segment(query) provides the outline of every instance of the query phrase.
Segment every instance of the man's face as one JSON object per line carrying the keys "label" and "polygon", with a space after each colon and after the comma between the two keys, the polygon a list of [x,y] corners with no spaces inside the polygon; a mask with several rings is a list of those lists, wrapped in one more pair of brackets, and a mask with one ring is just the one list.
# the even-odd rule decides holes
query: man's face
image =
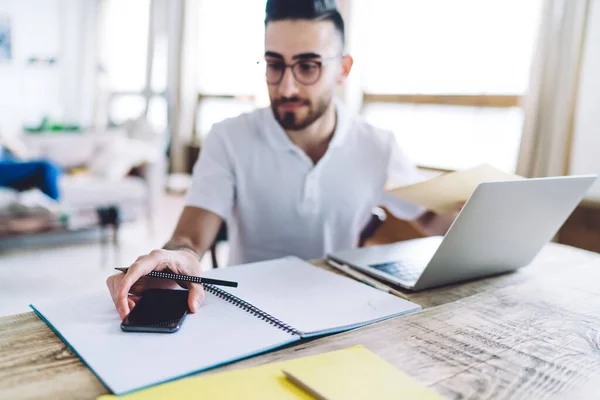
{"label": "man's face", "polygon": [[[342,55],[342,41],[331,21],[285,20],[270,22],[266,25],[265,46],[265,54],[268,89],[274,115],[282,127],[287,130],[302,130],[321,117],[331,103],[337,85],[342,83],[350,68],[344,68],[345,61]],[[291,68],[285,68],[285,65],[295,65],[293,72]]]}

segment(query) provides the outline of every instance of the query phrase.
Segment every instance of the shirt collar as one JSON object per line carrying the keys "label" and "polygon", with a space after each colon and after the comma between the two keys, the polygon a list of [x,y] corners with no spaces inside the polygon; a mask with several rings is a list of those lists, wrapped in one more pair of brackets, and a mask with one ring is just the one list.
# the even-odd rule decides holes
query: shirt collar
{"label": "shirt collar", "polygon": [[[282,127],[277,121],[270,106],[264,109],[263,118],[264,126],[263,133],[266,139],[273,147],[285,151],[294,150],[296,147]],[[349,127],[349,117],[347,109],[341,101],[334,99],[336,114],[336,126],[329,148],[340,146],[344,141],[347,136]]]}

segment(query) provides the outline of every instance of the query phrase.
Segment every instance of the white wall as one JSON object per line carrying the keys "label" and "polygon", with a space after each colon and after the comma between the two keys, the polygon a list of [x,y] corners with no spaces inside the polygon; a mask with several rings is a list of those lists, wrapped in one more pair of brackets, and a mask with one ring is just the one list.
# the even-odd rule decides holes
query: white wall
{"label": "white wall", "polygon": [[62,58],[60,67],[61,75],[61,90],[63,109],[63,117],[65,121],[75,122],[85,126],[90,124],[93,119],[95,96],[96,67],[98,63],[96,37],[97,21],[96,17],[97,9],[97,0],[58,0],[61,4],[62,25],[61,38],[62,49],[61,54]]}
{"label": "white wall", "polygon": [[[46,114],[52,119],[66,122],[85,123],[91,119],[91,110],[93,106],[94,59],[89,55],[94,45],[93,37],[89,35],[94,29],[95,0],[0,0],[0,16],[10,18],[12,28],[12,60],[0,63],[0,133],[14,134],[19,132],[24,124],[37,125]],[[53,65],[41,64],[31,65],[27,63],[27,59],[32,56],[41,57],[55,57],[58,62]]]}
{"label": "white wall", "polygon": [[53,66],[43,65],[27,65],[27,59],[32,56],[53,56],[58,58],[60,51],[60,21],[58,0],[0,0],[0,15],[10,18],[12,30],[11,35],[13,60],[0,63],[0,130],[10,132],[19,129],[22,123],[36,123],[44,113],[56,116],[61,115],[63,111],[60,99],[60,74],[59,63]]}
{"label": "white wall", "polygon": [[[592,2],[585,47],[576,115],[570,171],[573,174],[579,174],[594,173],[600,175],[600,0],[596,0]],[[590,191],[588,200],[600,201],[600,181],[597,181]]]}

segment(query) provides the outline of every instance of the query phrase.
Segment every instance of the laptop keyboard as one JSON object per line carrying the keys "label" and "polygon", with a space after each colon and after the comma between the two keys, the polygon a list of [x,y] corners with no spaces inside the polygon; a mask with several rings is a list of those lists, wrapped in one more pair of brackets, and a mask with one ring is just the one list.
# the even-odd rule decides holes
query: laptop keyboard
{"label": "laptop keyboard", "polygon": [[423,271],[423,267],[415,264],[407,260],[408,261],[401,261],[389,262],[377,264],[371,264],[370,267],[382,272],[389,274],[401,280],[408,281],[416,281]]}

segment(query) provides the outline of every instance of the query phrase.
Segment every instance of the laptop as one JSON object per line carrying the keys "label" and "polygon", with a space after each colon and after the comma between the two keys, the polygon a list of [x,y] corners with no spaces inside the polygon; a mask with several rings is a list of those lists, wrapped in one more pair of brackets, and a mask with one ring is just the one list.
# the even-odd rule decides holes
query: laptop
{"label": "laptop", "polygon": [[596,179],[596,175],[570,176],[481,183],[476,188],[444,237],[436,236],[371,247],[360,248],[328,254],[329,259],[357,269],[379,279],[416,291],[489,276],[515,270],[529,264],[540,251],[555,235],[582,199]]}

